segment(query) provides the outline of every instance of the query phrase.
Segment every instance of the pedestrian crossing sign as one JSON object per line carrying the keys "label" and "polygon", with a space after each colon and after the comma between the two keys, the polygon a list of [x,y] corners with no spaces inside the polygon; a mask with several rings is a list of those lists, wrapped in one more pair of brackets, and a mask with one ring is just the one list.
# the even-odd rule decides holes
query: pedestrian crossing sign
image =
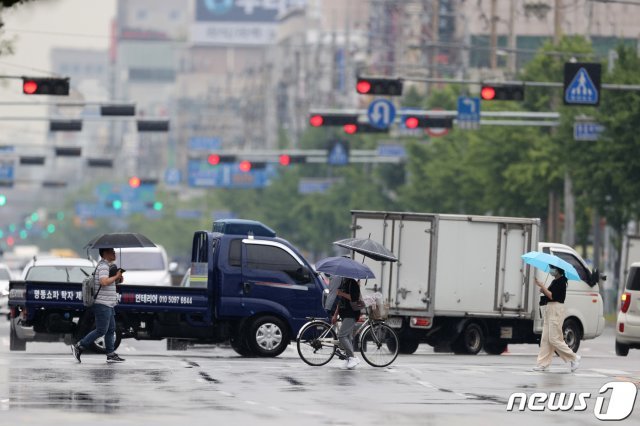
{"label": "pedestrian crossing sign", "polygon": [[564,72],[564,105],[583,105],[598,106],[600,99],[601,65],[597,63],[565,63]]}

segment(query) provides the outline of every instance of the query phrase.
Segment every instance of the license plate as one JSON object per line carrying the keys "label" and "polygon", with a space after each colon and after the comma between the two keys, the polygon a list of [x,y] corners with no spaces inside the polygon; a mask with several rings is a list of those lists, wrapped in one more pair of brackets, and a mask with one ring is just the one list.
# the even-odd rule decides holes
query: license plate
{"label": "license plate", "polygon": [[386,320],[387,325],[388,325],[393,328],[401,328],[402,326],[402,317],[391,317]]}

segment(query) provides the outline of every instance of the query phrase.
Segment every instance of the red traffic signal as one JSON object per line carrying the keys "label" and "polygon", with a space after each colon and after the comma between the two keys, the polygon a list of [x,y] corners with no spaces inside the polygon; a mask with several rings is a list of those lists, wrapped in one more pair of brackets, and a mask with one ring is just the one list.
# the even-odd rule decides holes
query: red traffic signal
{"label": "red traffic signal", "polygon": [[210,165],[218,165],[220,162],[220,156],[216,154],[212,154],[208,156],[207,161]]}
{"label": "red traffic signal", "polygon": [[247,172],[251,171],[252,166],[251,162],[247,160],[244,160],[239,163],[239,169],[243,172]]}
{"label": "red traffic signal", "polygon": [[383,95],[396,96],[402,96],[403,82],[401,79],[393,78],[359,78],[356,85],[357,92],[361,94]]}
{"label": "red traffic signal", "polygon": [[358,114],[327,113],[321,113],[319,114],[311,114],[309,121],[310,125],[314,127],[329,126],[343,126],[347,124],[356,124],[358,121]]}
{"label": "red traffic signal", "polygon": [[497,84],[495,85],[483,85],[480,92],[482,100],[509,100],[520,101],[524,100],[524,96],[525,92],[524,85],[520,84]]}
{"label": "red traffic signal", "polygon": [[350,124],[345,124],[343,127],[344,132],[351,135],[357,133],[358,129],[358,125],[357,124],[349,123]]}
{"label": "red traffic signal", "polygon": [[279,156],[279,164],[282,166],[287,166],[291,165],[296,164],[306,163],[307,158],[306,155],[295,155],[283,154]]}
{"label": "red traffic signal", "polygon": [[47,77],[43,78],[37,77],[22,77],[23,83],[23,93],[29,95],[44,95],[69,96],[69,78],[53,78]]}
{"label": "red traffic signal", "polygon": [[132,188],[137,188],[140,186],[141,182],[140,178],[136,177],[138,176],[134,176],[129,179],[129,186]]}
{"label": "red traffic signal", "polygon": [[290,165],[291,161],[291,157],[288,155],[284,154],[279,156],[279,164],[283,166],[287,166]]}
{"label": "red traffic signal", "polygon": [[405,127],[409,129],[424,128],[444,128],[448,129],[453,127],[453,118],[449,117],[435,117],[417,116],[413,116],[409,115],[404,118],[404,123]]}

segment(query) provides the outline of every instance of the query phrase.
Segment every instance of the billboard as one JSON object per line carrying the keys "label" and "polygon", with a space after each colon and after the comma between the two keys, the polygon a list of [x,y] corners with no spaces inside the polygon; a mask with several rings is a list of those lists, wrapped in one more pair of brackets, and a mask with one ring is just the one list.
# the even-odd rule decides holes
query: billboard
{"label": "billboard", "polygon": [[201,45],[227,45],[250,46],[272,44],[276,38],[276,28],[279,15],[290,8],[304,5],[307,0],[196,0],[195,15],[195,21],[191,28],[191,43]]}

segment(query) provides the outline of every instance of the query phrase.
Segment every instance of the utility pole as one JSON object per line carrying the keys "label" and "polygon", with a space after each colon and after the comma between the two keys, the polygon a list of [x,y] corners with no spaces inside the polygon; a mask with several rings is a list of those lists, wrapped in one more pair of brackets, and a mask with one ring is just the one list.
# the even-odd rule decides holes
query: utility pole
{"label": "utility pole", "polygon": [[508,69],[512,76],[516,76],[517,66],[516,46],[515,21],[515,14],[516,0],[509,1],[510,6],[509,15],[508,31],[509,33],[509,45],[510,51],[508,57]]}
{"label": "utility pole", "polygon": [[491,47],[490,56],[490,66],[493,71],[497,68],[497,15],[496,17],[497,9],[497,0],[491,0],[490,11],[490,43]]}
{"label": "utility pole", "polygon": [[433,0],[432,21],[432,38],[433,46],[432,51],[431,64],[432,76],[436,77],[438,76],[437,63],[438,50],[439,36],[439,24],[440,4],[440,0]]}

